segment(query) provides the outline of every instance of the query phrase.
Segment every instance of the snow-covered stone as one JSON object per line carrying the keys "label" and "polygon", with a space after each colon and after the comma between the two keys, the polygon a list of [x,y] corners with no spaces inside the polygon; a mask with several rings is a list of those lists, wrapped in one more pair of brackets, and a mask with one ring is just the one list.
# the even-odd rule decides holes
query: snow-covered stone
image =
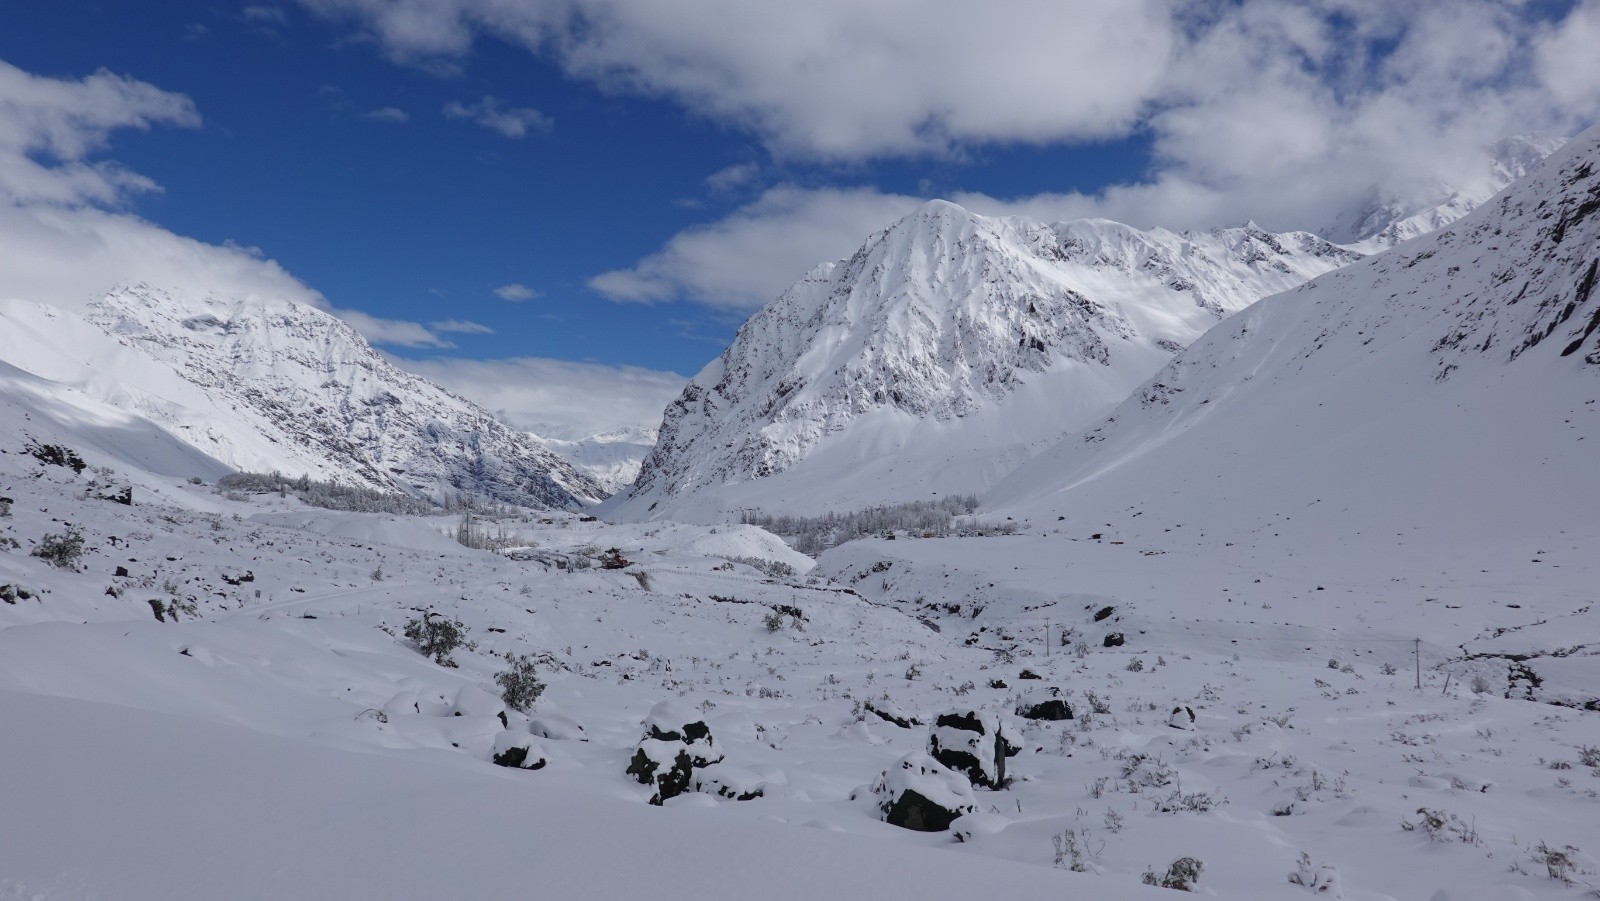
{"label": "snow-covered stone", "polygon": [[491,756],[492,762],[499,766],[535,770],[543,768],[548,762],[548,757],[543,747],[534,736],[518,731],[504,730],[496,735]]}
{"label": "snow-covered stone", "polygon": [[925,752],[912,752],[890,767],[868,788],[884,820],[890,824],[917,831],[933,832],[944,831],[958,818],[976,811],[976,804],[971,785],[964,776],[946,767]]}
{"label": "snow-covered stone", "polygon": [[642,784],[653,786],[655,790],[649,802],[657,806],[691,788],[694,771],[722,762],[724,756],[703,717],[691,709],[672,701],[661,701],[654,707],[644,723],[644,734],[630,759],[625,772]]}
{"label": "snow-covered stone", "polygon": [[1071,719],[1075,716],[1070,706],[1063,696],[1060,687],[1051,687],[1027,691],[1018,702],[1015,709],[1017,715],[1026,719],[1048,721],[1058,721]]}
{"label": "snow-covered stone", "polygon": [[1006,759],[1020,752],[1023,740],[996,712],[988,710],[960,709],[938,715],[929,733],[929,753],[943,765],[965,774],[973,785],[989,788],[1000,788],[1006,784]]}

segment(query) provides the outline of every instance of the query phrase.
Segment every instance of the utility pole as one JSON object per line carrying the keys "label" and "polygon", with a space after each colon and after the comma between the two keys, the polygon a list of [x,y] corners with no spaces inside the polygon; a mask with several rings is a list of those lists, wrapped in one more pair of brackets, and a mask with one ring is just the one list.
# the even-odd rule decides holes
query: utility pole
{"label": "utility pole", "polygon": [[1046,653],[1047,659],[1051,654],[1051,637],[1052,633],[1050,620],[1047,617],[1044,634],[1044,641],[1046,649]]}
{"label": "utility pole", "polygon": [[1414,651],[1416,671],[1416,690],[1421,691],[1420,666],[1420,638],[1414,640]]}

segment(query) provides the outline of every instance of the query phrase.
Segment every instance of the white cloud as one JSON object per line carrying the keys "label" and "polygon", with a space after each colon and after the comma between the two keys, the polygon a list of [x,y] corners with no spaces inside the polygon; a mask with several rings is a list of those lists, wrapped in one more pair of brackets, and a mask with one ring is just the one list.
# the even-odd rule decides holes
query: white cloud
{"label": "white cloud", "polygon": [[260,5],[245,6],[241,13],[244,19],[254,24],[267,27],[287,25],[287,17],[284,10],[278,6]]}
{"label": "white cloud", "polygon": [[395,364],[430,379],[492,411],[507,422],[546,437],[573,439],[625,427],[657,427],[665,406],[677,397],[687,380],[678,374],[628,366],[617,366],[529,357],[495,360],[471,360],[448,358],[417,360],[393,358]]}
{"label": "white cloud", "polygon": [[366,120],[384,123],[401,124],[408,122],[410,118],[409,114],[397,107],[387,106],[366,112],[361,117]]}
{"label": "white cloud", "polygon": [[235,296],[258,294],[285,298],[325,309],[346,320],[371,341],[411,347],[446,348],[451,344],[419,323],[390,320],[357,311],[333,309],[326,299],[254,248],[228,243],[218,246],[183,237],[115,208],[131,193],[158,189],[152,181],[109,162],[92,159],[117,129],[146,129],[158,123],[197,128],[201,119],[190,98],[103,71],[79,80],[38,77],[0,61],[0,248],[0,296],[77,309],[121,283],[134,282]]}
{"label": "white cloud", "polygon": [[999,5],[956,0],[815,0],[805,3],[751,3],[743,0],[416,0],[301,0],[324,15],[355,19],[399,61],[460,57],[470,49],[475,31],[484,31],[553,56],[568,73],[619,91],[670,97],[697,113],[751,129],[780,154],[818,158],[850,158],[886,153],[939,152],[969,141],[1042,142],[1116,133],[1130,126],[1152,98],[1179,31],[1165,0],[1013,0]]}
{"label": "white cloud", "polygon": [[521,283],[510,283],[494,289],[493,293],[502,300],[515,303],[532,300],[539,296],[538,292]]}
{"label": "white cloud", "polygon": [[65,205],[118,203],[127,193],[156,190],[156,184],[111,162],[91,160],[91,156],[104,148],[111,131],[129,128],[144,130],[158,123],[197,128],[202,120],[190,98],[102,70],[81,80],[38,77],[0,60],[0,199],[16,202],[41,202]]}
{"label": "white cloud", "polygon": [[[1137,121],[1154,142],[1152,166],[1146,178],[1084,194],[1047,192],[1013,198],[957,191],[950,198],[986,215],[1022,214],[1048,221],[1100,215],[1144,227],[1205,228],[1253,219],[1270,228],[1324,230],[1375,195],[1404,204],[1425,201],[1445,184],[1471,190],[1487,173],[1487,145],[1507,136],[1532,132],[1573,133],[1600,115],[1600,0],[1583,0],[1559,18],[1543,21],[1519,0],[1461,0],[1448,4],[1397,4],[1380,0],[1312,0],[1292,5],[1270,0],[1189,8]],[[719,220],[687,229],[632,266],[596,276],[590,286],[613,300],[652,301],[686,299],[717,306],[753,307],[769,299],[817,262],[839,258],[913,206],[915,199],[865,188],[808,190],[785,185]],[[946,138],[967,144],[1031,139],[1025,131],[946,130]],[[1011,51],[974,42],[972,52],[998,71],[1010,71]],[[851,146],[862,156],[902,153],[901,145],[863,140]],[[809,6],[820,28],[852,20],[825,6]],[[825,74],[794,80],[801,104]],[[782,153],[784,128],[755,126]],[[1073,139],[1093,139],[1094,129],[1069,130]],[[813,121],[803,115],[789,123],[798,130]],[[914,99],[900,98],[911,110],[928,111]],[[1013,27],[1028,22],[1025,12],[1010,17]],[[1067,78],[1055,86],[1068,93],[1076,82]],[[813,62],[824,70],[833,63],[824,55]],[[830,113],[850,119],[849,104]]]}
{"label": "white cloud", "polygon": [[752,162],[731,165],[711,174],[705,180],[708,189],[714,193],[721,194],[730,192],[746,186],[755,181],[760,173],[760,166]]}
{"label": "white cloud", "polygon": [[436,333],[471,334],[493,334],[495,330],[485,325],[473,321],[453,319],[431,322],[427,328]]}
{"label": "white cloud", "polygon": [[525,107],[503,108],[498,100],[490,95],[475,103],[467,106],[454,100],[444,106],[443,113],[447,118],[468,120],[512,139],[521,139],[531,131],[549,131],[553,126],[553,120],[537,110]]}
{"label": "white cloud", "polygon": [[614,301],[650,302],[684,298],[715,307],[755,308],[773,297],[820,262],[836,260],[852,252],[866,236],[917,207],[917,198],[882,194],[870,189],[831,189],[811,190],[779,185],[720,221],[679,232],[660,250],[628,268],[598,275],[589,282],[590,287]]}

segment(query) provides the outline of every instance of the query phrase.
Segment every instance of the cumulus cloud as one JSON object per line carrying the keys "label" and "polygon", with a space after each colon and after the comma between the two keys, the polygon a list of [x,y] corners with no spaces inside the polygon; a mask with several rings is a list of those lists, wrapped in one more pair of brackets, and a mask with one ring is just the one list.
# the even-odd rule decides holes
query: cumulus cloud
{"label": "cumulus cloud", "polygon": [[510,283],[494,289],[493,293],[502,300],[514,303],[529,301],[539,296],[538,292],[521,283]]}
{"label": "cumulus cloud", "polygon": [[0,60],[0,197],[15,203],[41,202],[66,205],[119,203],[128,193],[156,190],[156,184],[109,161],[94,161],[91,156],[105,147],[110,134],[117,129],[147,130],[158,123],[197,128],[202,120],[190,98],[102,70],[81,80],[38,77]]}
{"label": "cumulus cloud", "polygon": [[511,139],[522,139],[531,131],[547,131],[553,127],[553,120],[537,110],[525,107],[503,107],[498,99],[487,96],[469,106],[453,100],[444,107],[443,112],[448,119],[468,120]]}
{"label": "cumulus cloud", "polygon": [[161,124],[198,128],[201,119],[190,98],[103,71],[78,80],[39,77],[0,61],[0,248],[0,296],[77,309],[121,283],[137,282],[233,296],[270,295],[312,305],[341,316],[371,341],[420,348],[445,348],[452,345],[426,326],[333,308],[326,298],[253,248],[228,243],[216,245],[185,238],[119,209],[129,194],[159,189],[147,178],[95,157],[117,129],[145,129]]}
{"label": "cumulus cloud", "polygon": [[393,363],[427,378],[485,407],[507,422],[549,438],[576,439],[621,428],[659,426],[663,409],[679,394],[688,379],[674,373],[629,366],[615,366],[532,357],[491,360],[471,360],[445,357],[419,360],[394,359]]}

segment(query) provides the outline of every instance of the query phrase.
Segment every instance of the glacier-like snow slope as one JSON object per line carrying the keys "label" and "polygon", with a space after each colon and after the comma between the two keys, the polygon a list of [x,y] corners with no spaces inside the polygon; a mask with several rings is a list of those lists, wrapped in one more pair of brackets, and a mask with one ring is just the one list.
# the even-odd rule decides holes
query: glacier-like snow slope
{"label": "glacier-like snow slope", "polygon": [[592,477],[608,496],[631,485],[637,477],[643,460],[650,452],[657,440],[656,428],[625,427],[577,439],[542,438],[543,442],[575,467]]}
{"label": "glacier-like snow slope", "polygon": [[440,499],[469,495],[538,508],[568,508],[598,500],[606,491],[533,437],[502,424],[475,405],[389,363],[348,326],[329,314],[294,302],[259,297],[221,298],[135,285],[121,287],[76,313],[16,300],[0,303],[0,327],[7,337],[0,358],[17,368],[146,418],[227,467],[247,471],[283,473]]}
{"label": "glacier-like snow slope", "polygon": [[630,492],[605,508],[612,517],[711,518],[741,505],[809,512],[983,489],[1024,459],[1031,446],[1098,418],[1183,346],[1233,310],[1359,258],[1359,254],[1305,233],[1273,235],[1251,225],[1205,233],[1143,231],[1100,219],[1048,225],[1019,218],[984,218],[948,202],[934,201],[870,239],[848,261],[820,266],[749,320],[726,352],[700,373],[666,412],[659,440]]}

